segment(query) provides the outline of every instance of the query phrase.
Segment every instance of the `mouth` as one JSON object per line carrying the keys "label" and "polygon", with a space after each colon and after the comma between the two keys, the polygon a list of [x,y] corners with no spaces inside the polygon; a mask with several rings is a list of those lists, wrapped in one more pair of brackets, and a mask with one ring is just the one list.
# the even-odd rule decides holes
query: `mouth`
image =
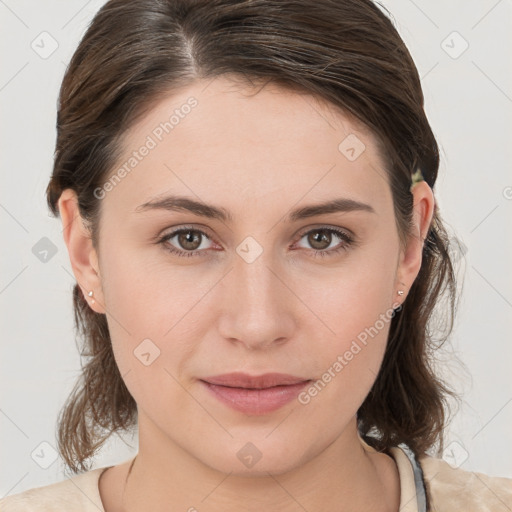
{"label": "mouth", "polygon": [[295,399],[298,395],[312,380],[280,373],[268,373],[257,377],[239,372],[208,377],[200,380],[201,384],[216,398],[222,403],[235,410],[250,415],[258,415],[270,413],[282,407]]}

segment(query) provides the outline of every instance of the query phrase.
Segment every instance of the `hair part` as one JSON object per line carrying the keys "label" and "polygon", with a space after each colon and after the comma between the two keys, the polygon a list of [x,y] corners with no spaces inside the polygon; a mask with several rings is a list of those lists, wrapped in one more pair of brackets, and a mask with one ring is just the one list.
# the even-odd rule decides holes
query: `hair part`
{"label": "hair part", "polygon": [[[102,186],[121,156],[123,135],[162,98],[198,80],[230,75],[248,83],[275,83],[286,88],[311,94],[363,124],[376,137],[385,167],[384,172],[392,192],[396,222],[402,244],[410,232],[413,207],[410,176],[419,168],[429,186],[434,189],[439,166],[438,146],[426,116],[420,79],[412,58],[390,19],[371,0],[246,0],[110,0],[98,11],[78,46],[65,73],[60,92],[57,119],[57,138],[53,172],[46,191],[48,205],[54,216],[59,216],[58,199],[65,188],[76,191],[80,214],[89,227],[94,246],[98,246],[102,202],[93,194],[96,188]],[[367,442],[380,451],[405,442],[418,456],[438,444],[442,450],[448,396],[457,396],[436,376],[433,366],[435,341],[429,327],[433,311],[444,293],[448,298],[445,340],[453,328],[456,292],[454,271],[448,250],[449,238],[435,203],[433,219],[424,243],[421,268],[403,305],[391,321],[388,343],[381,368],[372,388],[357,414],[358,429]],[[85,464],[114,432],[123,432],[137,425],[137,405],[124,383],[114,358],[106,315],[92,312],[77,283],[73,291],[75,325],[84,343],[80,353],[88,360],[58,419],[58,450],[69,468],[75,473],[89,469]]]}

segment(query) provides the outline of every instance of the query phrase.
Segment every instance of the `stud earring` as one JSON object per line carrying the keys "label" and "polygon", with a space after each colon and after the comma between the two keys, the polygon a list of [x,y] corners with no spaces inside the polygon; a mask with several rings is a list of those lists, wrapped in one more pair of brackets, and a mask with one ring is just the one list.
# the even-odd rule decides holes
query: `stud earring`
{"label": "stud earring", "polygon": [[[92,290],[88,292],[88,296],[91,297],[93,296],[93,292]],[[95,301],[93,298],[91,301],[91,304],[94,304],[95,302]]]}
{"label": "stud earring", "polygon": [[402,296],[404,293],[404,291],[403,290],[399,290],[397,291],[398,295]]}

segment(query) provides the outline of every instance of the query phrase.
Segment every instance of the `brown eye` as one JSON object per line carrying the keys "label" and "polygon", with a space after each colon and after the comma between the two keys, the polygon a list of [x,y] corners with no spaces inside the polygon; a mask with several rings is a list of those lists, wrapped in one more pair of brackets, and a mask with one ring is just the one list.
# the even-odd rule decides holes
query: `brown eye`
{"label": "brown eye", "polygon": [[[308,244],[312,249],[314,256],[321,256],[321,257],[334,255],[342,251],[348,250],[355,242],[351,235],[339,229],[329,228],[319,228],[303,233],[301,239],[305,238]],[[342,242],[333,248],[329,249],[328,248],[337,237]]]}
{"label": "brown eye", "polygon": [[329,230],[323,229],[319,230],[313,231],[308,234],[308,241],[314,249],[319,250],[325,250],[330,245],[332,238],[332,234]]}
{"label": "brown eye", "polygon": [[[189,257],[192,256],[202,256],[207,252],[202,249],[209,249],[208,245],[204,246],[203,241],[206,240],[210,240],[207,234],[200,230],[189,228],[182,228],[165,235],[157,242],[161,244],[170,252],[179,256]],[[172,239],[177,239],[173,242],[171,242]]]}
{"label": "brown eye", "polygon": [[187,250],[197,250],[200,245],[201,245],[201,241],[202,235],[195,231],[186,231],[178,234],[177,239],[180,246]]}

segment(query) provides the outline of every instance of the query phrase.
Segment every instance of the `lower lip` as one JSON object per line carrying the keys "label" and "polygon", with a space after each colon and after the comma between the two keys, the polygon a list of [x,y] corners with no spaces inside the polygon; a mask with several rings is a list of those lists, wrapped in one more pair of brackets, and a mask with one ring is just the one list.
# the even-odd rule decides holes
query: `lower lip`
{"label": "lower lip", "polygon": [[297,398],[298,394],[309,384],[309,380],[292,385],[275,386],[263,389],[251,389],[235,387],[230,387],[212,384],[205,381],[200,381],[216,398],[233,409],[246,414],[258,415],[272,412],[282,407]]}

